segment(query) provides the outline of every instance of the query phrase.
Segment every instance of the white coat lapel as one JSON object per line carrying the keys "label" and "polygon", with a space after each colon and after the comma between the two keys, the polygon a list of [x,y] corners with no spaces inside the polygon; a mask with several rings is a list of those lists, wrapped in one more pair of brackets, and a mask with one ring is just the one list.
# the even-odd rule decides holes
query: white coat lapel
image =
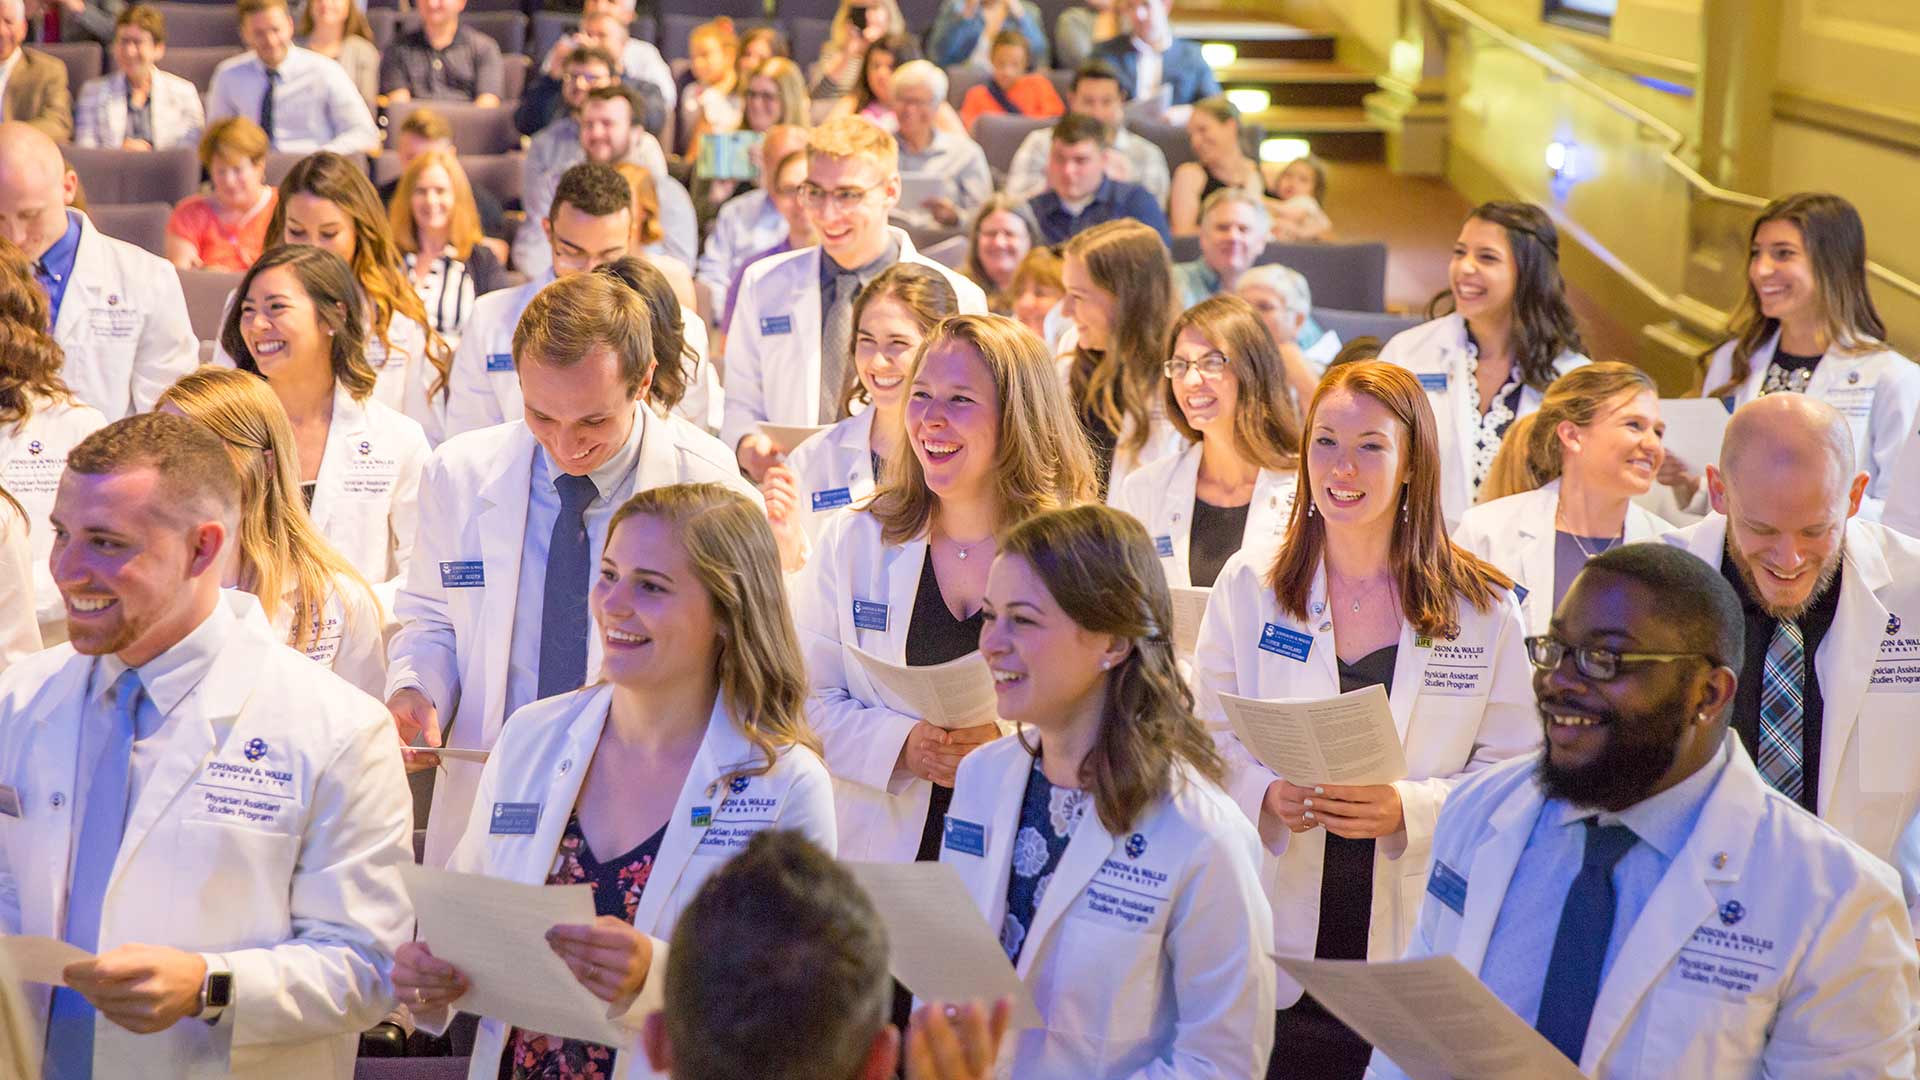
{"label": "white coat lapel", "polygon": [[[771,320],[763,318],[759,331],[762,335],[763,373],[769,400],[769,419],[781,423],[816,424],[820,408],[822,370],[820,260],[826,256],[817,245],[784,266],[785,282],[765,281],[784,297],[763,297],[763,303],[771,300],[773,307],[765,308],[775,320],[781,315],[780,298],[792,305],[784,313],[789,320],[790,335],[767,335],[764,330]],[[779,400],[777,408],[772,400],[777,393]]]}
{"label": "white coat lapel", "polygon": [[1424,680],[1424,672],[1433,652],[1431,639],[1417,633],[1414,627],[1404,619],[1396,653],[1395,671],[1389,697],[1389,705],[1402,746],[1408,742],[1410,723]]}
{"label": "white coat lapel", "polygon": [[73,265],[54,325],[54,336],[64,343],[74,341],[79,325],[87,320],[89,310],[97,305],[101,281],[118,282],[120,275],[106,266],[109,256],[101,236],[84,214],[79,214],[80,232]]}
{"label": "white coat lapel", "polygon": [[641,425],[641,438],[635,460],[632,491],[636,493],[652,488],[672,485],[680,481],[679,455],[672,437],[670,422],[654,413],[643,404],[636,403],[634,423]]}
{"label": "white coat lapel", "polygon": [[[564,830],[575,806],[607,719],[612,687],[604,685],[578,695],[577,710],[564,735],[564,744],[557,755],[551,755],[541,772],[528,774],[517,800],[511,795],[498,801],[538,802],[541,807],[534,833],[523,837],[491,837],[496,849],[512,843],[511,853],[502,857],[501,876],[524,883],[544,883],[552,869]],[[474,807],[474,819],[491,812],[491,807]]]}
{"label": "white coat lapel", "polygon": [[[873,648],[866,650],[893,663],[904,664],[906,644],[919,583],[929,551],[928,537],[924,535],[905,543],[884,548],[882,556],[883,577],[887,594],[887,631],[884,637],[885,654]],[[862,640],[874,640],[869,635]]]}
{"label": "white coat lapel", "polygon": [[1556,589],[1556,519],[1560,481],[1556,479],[1530,495],[1528,503],[1514,523],[1518,544],[1518,578],[1528,590],[1525,602],[1527,627],[1545,627],[1552,616],[1552,599]]}
{"label": "white coat lapel", "polygon": [[367,412],[363,404],[355,400],[342,384],[335,383],[330,424],[316,481],[310,514],[316,527],[324,533],[330,525],[337,493],[343,490],[354,445],[364,437],[368,428]]}
{"label": "white coat lapel", "polygon": [[994,789],[990,818],[987,822],[987,873],[980,875],[977,903],[989,925],[997,935],[1006,915],[1006,896],[1014,845],[1019,828],[1019,817],[1032,764],[1031,757],[1021,755],[1017,766],[1003,770]]}
{"label": "white coat lapel", "polygon": [[[1310,592],[1304,629],[1312,635],[1314,643],[1305,662],[1311,676],[1298,687],[1303,693],[1288,696],[1325,697],[1339,693],[1338,658],[1331,611],[1329,604],[1324,561],[1316,570]],[[1279,618],[1288,619],[1283,611]]]}
{"label": "white coat lapel", "polygon": [[832,476],[843,481],[851,496],[856,503],[875,488],[879,478],[874,475],[870,450],[872,430],[877,410],[870,407],[853,417],[840,431],[832,448],[833,462]]}
{"label": "white coat lapel", "polygon": [[[1778,341],[1778,332],[1756,349],[1749,359],[1750,369],[1747,377],[1736,392],[1736,405],[1754,400],[1761,395],[1767,371],[1775,354]],[[1706,387],[1709,392],[1716,388]]]}
{"label": "white coat lapel", "polygon": [[97,661],[78,655],[67,662],[40,690],[35,701],[38,718],[30,721],[37,729],[27,736],[32,747],[17,776],[23,820],[31,822],[37,817],[45,824],[23,831],[34,840],[37,871],[17,875],[22,926],[64,926],[69,875],[47,869],[69,867],[77,828],[72,795],[79,789],[78,752],[80,730],[85,722],[86,692]]}
{"label": "white coat lapel", "polygon": [[1879,644],[1890,621],[1888,611],[1875,593],[1892,581],[1883,553],[1875,538],[1854,519],[1848,523],[1840,593],[1834,620],[1813,661],[1823,700],[1820,773],[1818,790],[1820,813],[1827,814],[1848,743],[1856,727],[1862,701],[1868,689],[1874,657],[1879,656]]}
{"label": "white coat lapel", "polygon": [[1269,553],[1277,551],[1283,540],[1297,495],[1297,474],[1292,471],[1277,471],[1262,469],[1258,475],[1242,536],[1242,547]]}
{"label": "white coat lapel", "polygon": [[[1044,952],[1047,937],[1068,908],[1077,901],[1115,846],[1115,839],[1104,827],[1094,806],[1088,805],[1073,833],[1035,912],[1023,944],[1017,971],[1022,979],[1028,978],[1035,960]],[[1017,820],[1018,794],[1013,799],[1014,812],[1005,831],[1010,831]]]}
{"label": "white coat lapel", "polygon": [[505,719],[506,678],[525,529],[529,503],[533,456],[539,450],[533,437],[522,424],[508,441],[502,470],[480,490],[474,529],[478,532],[486,581],[500,584],[483,589],[480,624],[470,629],[482,639],[485,708],[482,740],[471,745],[482,747],[491,745]]}
{"label": "white coat lapel", "polygon": [[1517,863],[1543,806],[1544,798],[1537,784],[1529,781],[1518,786],[1488,817],[1488,833],[1473,850],[1470,865],[1454,869],[1466,873],[1467,891],[1461,922],[1452,951],[1468,970],[1478,973]]}
{"label": "white coat lapel", "polygon": [[684,781],[635,914],[633,926],[645,933],[661,936],[660,917],[727,793],[716,783],[724,773],[750,759],[744,739],[740,738],[721,699],[716,696],[705,736]]}
{"label": "white coat lapel", "polygon": [[[1155,545],[1162,550],[1162,562],[1170,586],[1187,586],[1191,584],[1190,567],[1191,520],[1197,485],[1197,477],[1202,451],[1200,444],[1195,444],[1182,453],[1168,480],[1168,487],[1159,502],[1160,511],[1151,527]],[[1166,548],[1161,546],[1163,536],[1170,543],[1171,555],[1165,554]]]}

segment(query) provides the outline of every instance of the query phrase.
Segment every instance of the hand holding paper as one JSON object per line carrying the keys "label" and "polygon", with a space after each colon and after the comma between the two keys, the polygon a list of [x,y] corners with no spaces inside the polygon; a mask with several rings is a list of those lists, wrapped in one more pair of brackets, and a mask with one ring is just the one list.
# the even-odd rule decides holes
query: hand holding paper
{"label": "hand holding paper", "polygon": [[947,730],[980,725],[995,719],[997,706],[991,673],[982,654],[977,651],[947,663],[928,667],[905,667],[887,662],[855,647],[850,647],[865,674],[881,692],[885,706]]}
{"label": "hand holding paper", "polygon": [[1730,416],[1722,398],[1679,398],[1659,400],[1660,415],[1665,425],[1663,444],[1667,452],[1683,461],[1692,474],[1700,475],[1707,464],[1718,464],[1721,445]]}
{"label": "hand holding paper", "polygon": [[759,432],[769,438],[781,454],[791,454],[793,450],[808,438],[821,431],[827,430],[827,426],[797,425],[784,425],[761,421],[758,425]]}
{"label": "hand holding paper", "polygon": [[1232,730],[1263,765],[1296,785],[1323,784],[1359,786],[1391,783],[1407,777],[1404,752],[1384,688],[1378,684],[1325,700],[1259,700],[1224,694],[1219,695]]}
{"label": "hand holding paper", "polygon": [[64,970],[68,965],[93,959],[93,953],[54,938],[26,935],[0,937],[0,953],[5,955],[16,975],[24,981],[57,986],[65,985]]}
{"label": "hand holding paper", "polygon": [[1044,1022],[1031,995],[971,899],[957,871],[950,865],[932,862],[904,863],[844,863],[871,899],[887,930],[892,975],[920,998],[931,1002],[1013,999],[1012,1028],[1040,1027]]}
{"label": "hand holding paper", "polygon": [[1193,656],[1199,631],[1210,595],[1210,589],[1194,587],[1172,587],[1171,592],[1173,615],[1172,639],[1177,655],[1187,657]]}

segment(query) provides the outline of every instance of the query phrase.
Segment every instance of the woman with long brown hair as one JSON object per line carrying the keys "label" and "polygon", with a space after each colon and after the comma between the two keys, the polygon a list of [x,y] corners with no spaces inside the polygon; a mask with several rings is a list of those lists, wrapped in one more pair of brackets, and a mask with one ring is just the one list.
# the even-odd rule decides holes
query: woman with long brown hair
{"label": "woman with long brown hair", "polygon": [[507,272],[484,242],[479,209],[468,179],[456,156],[448,150],[430,149],[419,154],[403,171],[388,206],[388,219],[408,277],[429,316],[429,325],[450,350],[456,348],[477,297],[505,286]]}
{"label": "woman with long brown hair", "polygon": [[961,764],[940,858],[955,867],[1048,1022],[1016,1033],[1000,1062],[1016,1076],[1068,1076],[1090,1080],[1139,1076],[1149,1063],[1181,1075],[1251,1077],[1268,1061],[1273,984],[1271,912],[1259,886],[1262,855],[1255,832],[1219,786],[1225,769],[1176,667],[1170,632],[1173,606],[1150,539],[1138,521],[1105,506],[1083,506],[1035,515],[1011,530],[989,574],[980,647],[993,675],[998,714],[1020,732],[984,747]]}
{"label": "woman with long brown hair", "polygon": [[[639,1026],[661,1003],[671,930],[700,885],[761,830],[793,828],[830,853],[835,850],[832,786],[805,717],[807,679],[771,531],[754,501],[720,484],[655,487],[631,497],[612,516],[589,601],[603,657],[597,679],[585,688],[522,706],[505,724],[480,778],[476,805],[496,810],[473,815],[448,868],[534,884],[591,885],[597,917],[591,924],[553,926],[546,940],[591,995],[618,1008],[583,1010],[578,1027],[606,1032],[596,1041],[545,1034],[482,1017],[468,1077],[651,1076],[640,1047]],[[423,1028],[443,1032],[468,985],[423,939],[399,948],[391,984]],[[519,808],[503,824],[499,807]]]}
{"label": "woman with long brown hair", "polygon": [[1257,312],[1241,298],[1226,293],[1201,302],[1176,318],[1165,354],[1164,409],[1188,444],[1182,453],[1161,458],[1128,477],[1113,505],[1135,516],[1150,532],[1170,586],[1211,587],[1226,559],[1244,547],[1277,548],[1294,501],[1300,446],[1299,422],[1286,389],[1286,369],[1279,350]]}
{"label": "woman with long brown hair", "polygon": [[[1399,957],[1413,927],[1438,808],[1461,775],[1527,751],[1540,742],[1520,611],[1505,575],[1448,540],[1441,502],[1441,462],[1430,400],[1413,372],[1381,360],[1343,365],[1328,371],[1307,412],[1296,503],[1278,555],[1244,550],[1229,560],[1215,583],[1196,645],[1194,681],[1205,717],[1225,727],[1225,695],[1257,699],[1320,699],[1381,685],[1404,744],[1408,778],[1388,784],[1336,787],[1320,777],[1281,777],[1231,735],[1223,736],[1228,764],[1227,788],[1277,860],[1265,883],[1275,914],[1277,956],[1384,960]],[[1271,1077],[1358,1078],[1368,1065],[1368,1046],[1282,973]]]}

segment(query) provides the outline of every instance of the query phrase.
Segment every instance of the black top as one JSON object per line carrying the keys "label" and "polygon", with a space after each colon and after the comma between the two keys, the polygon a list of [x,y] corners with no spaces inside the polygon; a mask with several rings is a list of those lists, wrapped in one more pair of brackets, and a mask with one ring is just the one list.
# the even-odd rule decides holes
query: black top
{"label": "black top", "polygon": [[[958,659],[978,650],[980,636],[984,623],[984,610],[977,610],[964,619],[955,619],[941,594],[929,545],[918,584],[905,647],[905,660],[908,667],[934,666]],[[945,816],[952,797],[952,788],[934,783],[916,861],[938,861]]]}
{"label": "black top", "polygon": [[1193,504],[1189,543],[1189,576],[1194,587],[1211,588],[1224,564],[1242,545],[1250,503],[1234,507],[1219,507],[1205,502],[1196,496]]}
{"label": "black top", "polygon": [[[1201,192],[1199,202],[1204,203],[1207,197],[1216,191],[1236,186],[1221,181],[1209,170],[1202,166],[1206,181]],[[1269,197],[1277,199],[1280,197],[1277,188],[1265,188],[1265,194]]]}
{"label": "black top", "polygon": [[[1758,760],[1760,723],[1760,701],[1766,656],[1777,620],[1763,610],[1729,553],[1724,549],[1720,567],[1723,577],[1730,583],[1741,602],[1745,629],[1744,660],[1734,703],[1731,723],[1751,758]],[[1806,658],[1803,697],[1802,759],[1803,779],[1800,804],[1810,812],[1817,812],[1823,708],[1823,701],[1815,659],[1822,641],[1834,622],[1841,589],[1841,570],[1798,620]]]}
{"label": "black top", "polygon": [[305,508],[310,512],[317,488],[317,481],[312,482],[301,482],[300,490]]}
{"label": "black top", "polygon": [[[1366,960],[1372,900],[1375,840],[1340,837],[1328,832],[1326,842],[1315,954],[1316,958]],[[1342,694],[1378,684],[1391,689],[1397,658],[1397,644],[1383,647],[1353,662],[1337,661]]]}
{"label": "black top", "polygon": [[1112,465],[1118,442],[1117,434],[1100,418],[1083,406],[1076,404],[1075,411],[1093,453],[1096,477],[1101,502],[1106,499]]}

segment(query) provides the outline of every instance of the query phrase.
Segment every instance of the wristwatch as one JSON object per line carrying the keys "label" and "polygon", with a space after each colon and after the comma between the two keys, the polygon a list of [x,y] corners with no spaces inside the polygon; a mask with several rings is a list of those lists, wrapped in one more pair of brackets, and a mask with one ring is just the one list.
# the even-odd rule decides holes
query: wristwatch
{"label": "wristwatch", "polygon": [[232,1004],[233,973],[229,970],[216,970],[209,968],[200,991],[199,998],[200,1010],[197,1017],[210,1025],[217,1022],[222,1011]]}

